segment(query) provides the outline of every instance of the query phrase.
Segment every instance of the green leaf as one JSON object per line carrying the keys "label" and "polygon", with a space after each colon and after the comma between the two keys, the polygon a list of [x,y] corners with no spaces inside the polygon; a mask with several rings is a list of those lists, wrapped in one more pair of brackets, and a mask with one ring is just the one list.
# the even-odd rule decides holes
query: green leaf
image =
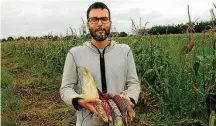
{"label": "green leaf", "polygon": [[204,57],[202,56],[197,56],[197,58],[201,61],[205,60],[204,59]]}
{"label": "green leaf", "polygon": [[215,115],[215,111],[213,110],[211,110],[211,113],[209,119],[209,126],[214,126]]}

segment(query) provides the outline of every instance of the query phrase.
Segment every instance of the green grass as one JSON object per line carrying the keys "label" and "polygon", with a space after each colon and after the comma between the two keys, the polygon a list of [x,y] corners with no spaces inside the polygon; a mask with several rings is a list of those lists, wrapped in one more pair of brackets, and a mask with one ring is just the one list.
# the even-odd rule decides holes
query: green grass
{"label": "green grass", "polygon": [[[1,100],[1,106],[4,108],[8,108],[13,111],[16,111],[20,109],[21,107],[21,105],[18,98],[15,95],[14,97],[13,90],[13,82],[10,75],[7,70],[3,67],[2,66],[1,76],[2,74],[1,87],[1,93],[2,91]],[[11,100],[8,100],[9,99]]]}
{"label": "green grass", "polygon": [[[74,114],[70,107],[66,106],[60,99],[59,91],[61,80],[61,76],[51,67],[45,64],[40,56],[35,56],[34,52],[26,52],[32,50],[36,50],[36,54],[38,53],[34,46],[30,45],[34,43],[3,43],[2,46],[2,82],[1,86],[2,98],[1,102],[2,118],[2,126],[25,125],[54,125],[67,125],[70,120],[70,116]],[[48,110],[47,106],[52,108],[52,110],[46,111]],[[39,43],[35,43],[35,47],[39,46]],[[13,50],[11,52],[8,50]],[[62,118],[66,117],[67,119]],[[16,48],[16,50],[12,49]]]}
{"label": "green grass", "polygon": [[[8,71],[3,67],[1,69],[1,79],[2,77],[1,82],[1,113],[3,116],[6,112],[7,114],[6,110],[7,108],[7,110],[15,112],[20,110],[23,107],[18,97],[14,95],[13,90],[13,85],[14,87],[12,79]],[[19,124],[19,121],[15,118],[11,117],[13,118],[9,118],[5,120],[2,119],[3,122],[1,124],[4,126],[13,126]]]}

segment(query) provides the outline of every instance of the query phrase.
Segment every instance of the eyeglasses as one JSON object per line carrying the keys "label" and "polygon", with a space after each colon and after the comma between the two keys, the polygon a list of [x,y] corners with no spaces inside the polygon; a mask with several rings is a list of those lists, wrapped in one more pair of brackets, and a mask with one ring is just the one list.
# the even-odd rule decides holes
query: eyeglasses
{"label": "eyeglasses", "polygon": [[109,17],[101,17],[103,18],[91,17],[93,18],[89,18],[88,21],[89,22],[93,24],[97,24],[99,21],[100,19],[103,24],[105,24],[110,22],[110,21]]}

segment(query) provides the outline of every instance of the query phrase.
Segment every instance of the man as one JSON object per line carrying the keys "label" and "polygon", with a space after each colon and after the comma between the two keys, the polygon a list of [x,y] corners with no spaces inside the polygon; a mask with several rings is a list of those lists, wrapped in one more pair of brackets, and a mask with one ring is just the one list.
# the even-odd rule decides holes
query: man
{"label": "man", "polygon": [[112,22],[111,21],[111,16],[109,8],[103,3],[99,2],[96,2],[89,7],[87,11],[87,26],[89,30],[92,37],[91,41],[86,41],[83,45],[71,48],[67,55],[63,72],[62,80],[62,84],[60,90],[61,97],[64,102],[72,105],[77,110],[76,113],[77,117],[76,126],[89,126],[91,123],[91,117],[89,113],[91,112],[97,115],[98,113],[93,105],[96,102],[98,102],[98,99],[91,98],[87,99],[81,99],[76,96],[82,93],[82,87],[83,83],[82,76],[82,68],[85,67],[87,68],[94,79],[98,89],[105,93],[118,94],[124,91],[126,91],[130,99],[130,104],[133,108],[136,103],[137,103],[140,91],[140,86],[138,78],[136,71],[135,64],[132,52],[129,46],[125,44],[120,44],[114,41],[110,41],[108,38],[110,31]]}

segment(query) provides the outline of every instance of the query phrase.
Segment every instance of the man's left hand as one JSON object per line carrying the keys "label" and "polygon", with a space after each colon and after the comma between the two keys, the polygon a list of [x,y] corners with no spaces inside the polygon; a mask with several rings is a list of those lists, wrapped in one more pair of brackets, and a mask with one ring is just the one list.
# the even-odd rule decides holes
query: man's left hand
{"label": "man's left hand", "polygon": [[131,100],[127,100],[129,101],[129,105],[133,108],[135,107],[135,104],[132,103]]}
{"label": "man's left hand", "polygon": [[[135,104],[130,100],[133,99],[128,97],[128,101],[130,106],[133,108],[135,107]],[[120,96],[123,97],[123,96],[127,94],[125,93],[127,92],[124,91],[120,92]]]}

